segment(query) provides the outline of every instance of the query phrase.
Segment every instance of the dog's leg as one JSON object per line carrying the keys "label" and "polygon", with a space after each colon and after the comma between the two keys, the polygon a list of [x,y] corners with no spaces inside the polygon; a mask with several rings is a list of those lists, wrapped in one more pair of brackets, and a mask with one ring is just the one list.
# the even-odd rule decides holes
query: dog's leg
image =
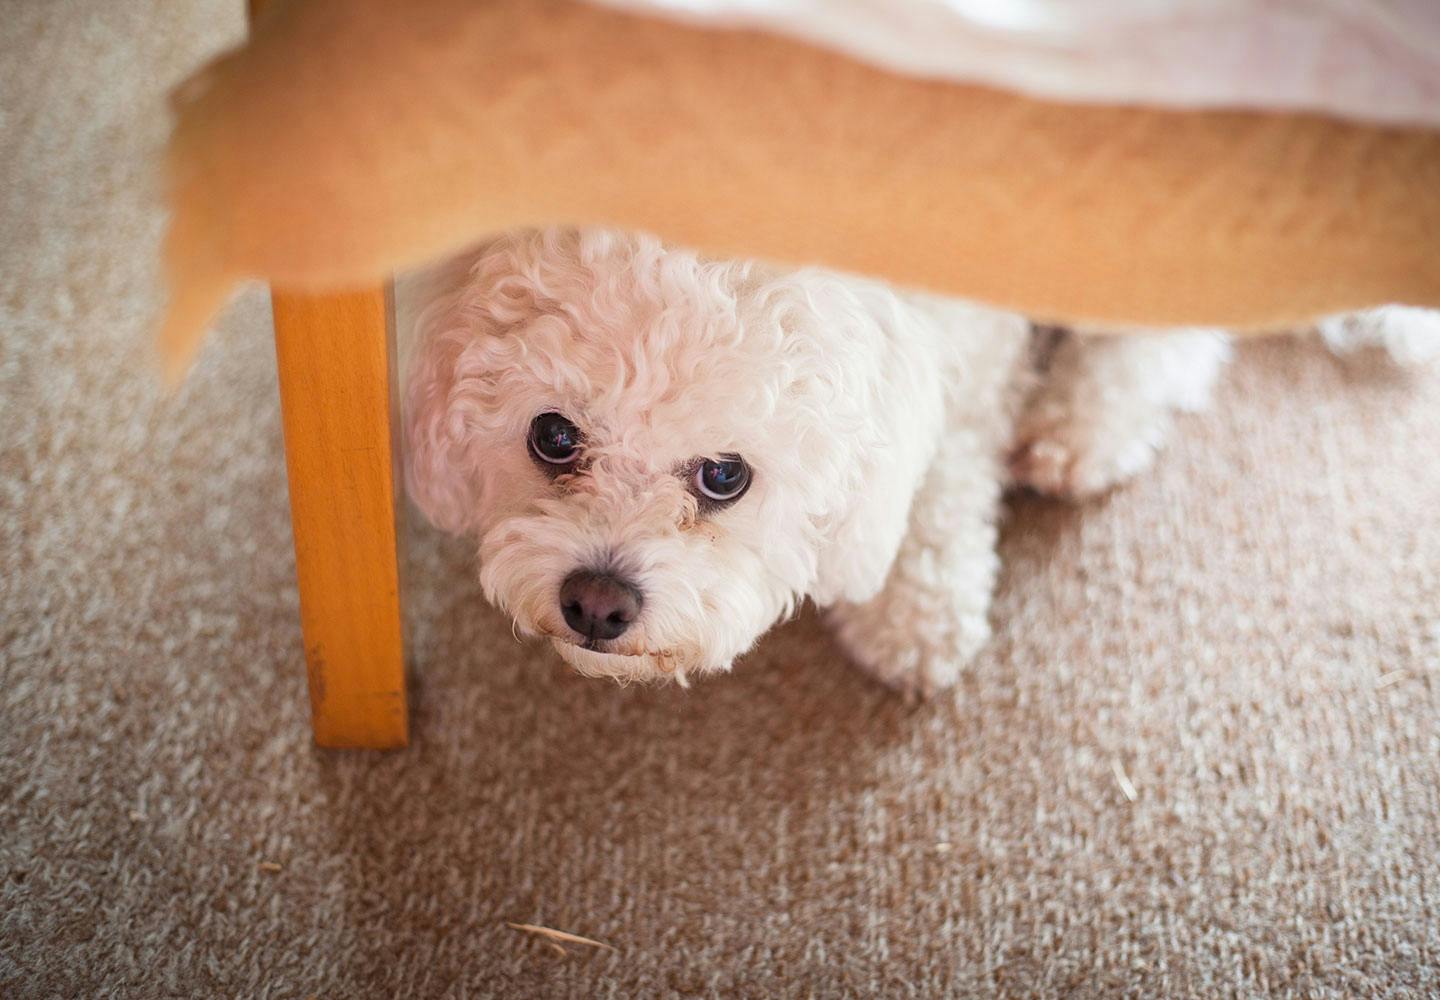
{"label": "dog's leg", "polygon": [[1228,339],[1214,331],[1187,330],[1111,337],[1076,333],[1065,336],[1057,348],[1043,382],[1021,417],[1010,464],[1014,482],[1054,497],[1079,498],[1099,494],[1146,468],[1168,436],[1174,411],[1197,411],[1207,404],[1212,386],[1230,353]]}
{"label": "dog's leg", "polygon": [[990,637],[988,614],[999,566],[996,523],[1001,485],[998,464],[979,440],[962,433],[948,439],[913,501],[906,537],[879,595],[864,603],[840,603],[829,610],[829,621],[854,661],[881,681],[913,697],[925,697],[953,685],[968,662]]}
{"label": "dog's leg", "polygon": [[1381,348],[1401,367],[1412,367],[1440,360],[1440,311],[1403,306],[1391,305],[1327,317],[1316,324],[1318,332],[1332,352],[1344,355],[1363,348]]}

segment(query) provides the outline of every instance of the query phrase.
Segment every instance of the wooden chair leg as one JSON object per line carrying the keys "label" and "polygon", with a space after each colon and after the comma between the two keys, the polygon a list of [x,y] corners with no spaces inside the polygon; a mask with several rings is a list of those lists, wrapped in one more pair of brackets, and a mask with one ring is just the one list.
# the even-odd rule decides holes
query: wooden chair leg
{"label": "wooden chair leg", "polygon": [[398,420],[392,298],[388,286],[341,295],[272,294],[281,399],[300,601],[315,741],[325,747],[394,748],[408,742],[397,547],[399,500],[396,427]]}

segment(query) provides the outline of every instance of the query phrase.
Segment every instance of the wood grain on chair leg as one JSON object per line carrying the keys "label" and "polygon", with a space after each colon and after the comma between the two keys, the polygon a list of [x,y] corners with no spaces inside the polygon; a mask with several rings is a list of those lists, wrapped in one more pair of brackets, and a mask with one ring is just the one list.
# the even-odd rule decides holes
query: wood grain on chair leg
{"label": "wood grain on chair leg", "polygon": [[320,746],[379,748],[401,747],[408,741],[397,550],[396,406],[394,332],[388,287],[355,293],[324,295],[272,294],[300,602],[315,739]]}

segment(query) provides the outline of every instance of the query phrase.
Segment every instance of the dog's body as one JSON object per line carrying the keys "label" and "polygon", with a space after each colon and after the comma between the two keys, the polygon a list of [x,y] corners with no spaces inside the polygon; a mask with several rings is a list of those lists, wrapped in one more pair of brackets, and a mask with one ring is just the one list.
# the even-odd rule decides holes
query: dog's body
{"label": "dog's body", "polygon": [[1225,338],[1209,330],[1062,340],[1038,375],[1029,323],[1018,316],[818,270],[783,271],[666,248],[651,238],[601,231],[554,230],[507,235],[466,259],[419,321],[422,341],[407,395],[408,483],[412,497],[439,527],[478,539],[483,588],[524,633],[550,637],[563,658],[582,672],[624,679],[678,678],[724,668],[807,597],[823,607],[855,661],[896,688],[923,694],[948,686],[989,636],[988,609],[997,573],[996,523],[1003,490],[1013,483],[1068,497],[1102,491],[1146,465],[1165,434],[1172,410],[1200,407],[1229,350]]}

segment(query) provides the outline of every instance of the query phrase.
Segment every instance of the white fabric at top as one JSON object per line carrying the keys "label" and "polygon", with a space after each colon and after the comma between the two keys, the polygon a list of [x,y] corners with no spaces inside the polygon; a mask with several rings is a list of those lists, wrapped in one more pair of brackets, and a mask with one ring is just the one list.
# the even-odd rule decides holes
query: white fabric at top
{"label": "white fabric at top", "polygon": [[988,84],[1052,99],[1168,105],[1312,110],[1378,121],[1440,125],[1440,0],[596,0],[608,6],[716,27],[749,27],[788,35],[912,75]]}

